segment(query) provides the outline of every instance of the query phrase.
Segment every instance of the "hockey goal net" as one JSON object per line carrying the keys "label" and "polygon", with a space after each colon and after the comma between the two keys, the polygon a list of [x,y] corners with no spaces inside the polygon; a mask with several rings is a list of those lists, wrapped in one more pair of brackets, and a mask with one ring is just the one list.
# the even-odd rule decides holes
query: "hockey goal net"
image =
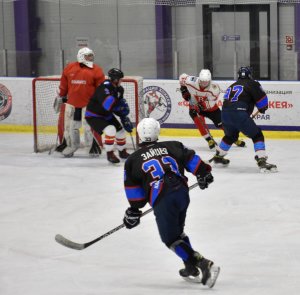
{"label": "hockey goal net", "polygon": [[[56,114],[53,108],[53,104],[54,100],[57,95],[57,90],[59,87],[60,77],[39,77],[34,79],[32,83],[33,103],[33,114],[34,136],[34,152],[43,152],[51,149],[57,145],[58,139],[58,118],[59,114]],[[144,118],[143,103],[143,78],[135,76],[126,76],[122,81],[122,85],[124,88],[124,96],[128,103],[130,108],[130,112],[129,117],[135,127],[141,119]],[[132,142],[132,139],[128,133],[127,142],[129,146]],[[137,142],[137,136],[134,141]],[[81,136],[81,137],[83,141],[83,136]]]}

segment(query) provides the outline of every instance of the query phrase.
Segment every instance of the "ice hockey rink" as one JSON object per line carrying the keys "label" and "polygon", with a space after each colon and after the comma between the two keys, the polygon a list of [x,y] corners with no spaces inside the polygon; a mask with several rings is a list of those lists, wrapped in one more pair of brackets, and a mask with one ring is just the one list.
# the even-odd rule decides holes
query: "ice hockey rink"
{"label": "ice hockey rink", "polygon": [[[195,249],[221,267],[219,279],[213,289],[183,281],[177,271],[183,266],[178,257],[161,243],[152,213],[143,217],[139,226],[131,230],[122,229],[81,251],[66,248],[55,242],[54,237],[59,233],[74,241],[82,243],[92,240],[121,224],[124,212],[128,205],[123,189],[123,165],[115,166],[108,163],[104,155],[99,158],[89,158],[80,152],[73,158],[64,158],[46,153],[33,154],[33,136],[29,134],[11,134],[1,133],[0,138],[0,177],[1,183],[0,224],[0,295],[42,295],[157,294],[205,294],[210,291],[215,294],[242,295],[295,295],[300,293],[300,172],[300,140],[265,140],[270,163],[277,164],[279,172],[272,174],[260,174],[256,166],[252,144],[248,139],[246,148],[233,147],[229,154],[230,166],[226,168],[213,167],[214,182],[207,190],[201,191],[198,187],[190,191],[191,201],[186,222],[186,231]],[[202,138],[180,138],[184,144],[194,149],[205,161],[213,155]],[[190,186],[195,183],[195,177],[188,173]]]}

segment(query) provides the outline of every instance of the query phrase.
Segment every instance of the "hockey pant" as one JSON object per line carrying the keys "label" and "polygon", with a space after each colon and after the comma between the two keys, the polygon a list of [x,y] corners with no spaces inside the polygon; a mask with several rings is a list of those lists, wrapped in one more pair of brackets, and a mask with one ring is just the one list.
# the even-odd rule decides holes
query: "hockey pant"
{"label": "hockey pant", "polygon": [[121,124],[117,119],[116,116],[109,120],[106,120],[102,118],[96,117],[87,117],[86,120],[91,127],[98,135],[104,133],[104,147],[107,152],[113,151],[115,149],[114,148],[115,143],[117,148],[120,152],[126,148],[126,133]]}

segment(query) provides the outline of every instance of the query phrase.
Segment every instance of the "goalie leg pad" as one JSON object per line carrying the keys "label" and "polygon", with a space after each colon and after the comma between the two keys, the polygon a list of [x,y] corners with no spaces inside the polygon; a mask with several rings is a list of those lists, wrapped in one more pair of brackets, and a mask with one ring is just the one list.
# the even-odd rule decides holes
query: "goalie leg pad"
{"label": "goalie leg pad", "polygon": [[68,104],[65,105],[64,123],[64,137],[66,140],[67,146],[71,146],[71,140],[70,133],[71,123],[73,120],[75,109],[72,105]]}
{"label": "goalie leg pad", "polygon": [[74,152],[80,147],[80,137],[81,119],[81,109],[75,109],[72,105],[66,104],[65,115],[65,121],[64,136],[66,140],[67,146],[62,153],[63,153],[64,156],[69,157],[73,156]]}
{"label": "goalie leg pad", "polygon": [[80,146],[80,132],[81,122],[75,121],[73,120],[71,123],[70,132],[70,136],[69,134],[71,146],[68,145],[63,151],[62,154],[66,157],[72,157],[74,153]]}
{"label": "goalie leg pad", "polygon": [[84,141],[85,147],[90,148],[91,148],[91,147],[93,143],[93,136],[90,125],[89,125],[85,119],[84,117],[83,121],[84,135]]}
{"label": "goalie leg pad", "polygon": [[81,122],[75,121],[73,121],[71,125],[71,146],[77,149],[80,147],[80,130],[79,130],[81,126]]}
{"label": "goalie leg pad", "polygon": [[108,125],[103,131],[105,134],[104,143],[104,147],[107,152],[113,151],[114,147],[115,140],[116,134],[116,130],[115,126],[112,125]]}

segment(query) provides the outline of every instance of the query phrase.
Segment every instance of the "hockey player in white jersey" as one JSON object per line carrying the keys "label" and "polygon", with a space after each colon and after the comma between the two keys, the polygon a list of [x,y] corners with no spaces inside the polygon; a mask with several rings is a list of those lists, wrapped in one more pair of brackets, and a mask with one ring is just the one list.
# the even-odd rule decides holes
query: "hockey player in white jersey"
{"label": "hockey player in white jersey", "polygon": [[[222,129],[221,111],[217,103],[218,97],[220,93],[220,88],[218,84],[211,81],[211,74],[210,70],[206,69],[202,69],[199,74],[199,77],[194,76],[190,76],[185,73],[179,76],[180,89],[182,96],[185,100],[189,102],[189,114],[191,118],[192,118],[200,133],[208,143],[210,149],[213,149],[215,147],[216,143],[209,131],[209,129],[205,122],[205,118],[209,118],[214,124],[218,129]],[[238,146],[243,147],[245,146],[245,141],[238,140],[234,143]]]}

